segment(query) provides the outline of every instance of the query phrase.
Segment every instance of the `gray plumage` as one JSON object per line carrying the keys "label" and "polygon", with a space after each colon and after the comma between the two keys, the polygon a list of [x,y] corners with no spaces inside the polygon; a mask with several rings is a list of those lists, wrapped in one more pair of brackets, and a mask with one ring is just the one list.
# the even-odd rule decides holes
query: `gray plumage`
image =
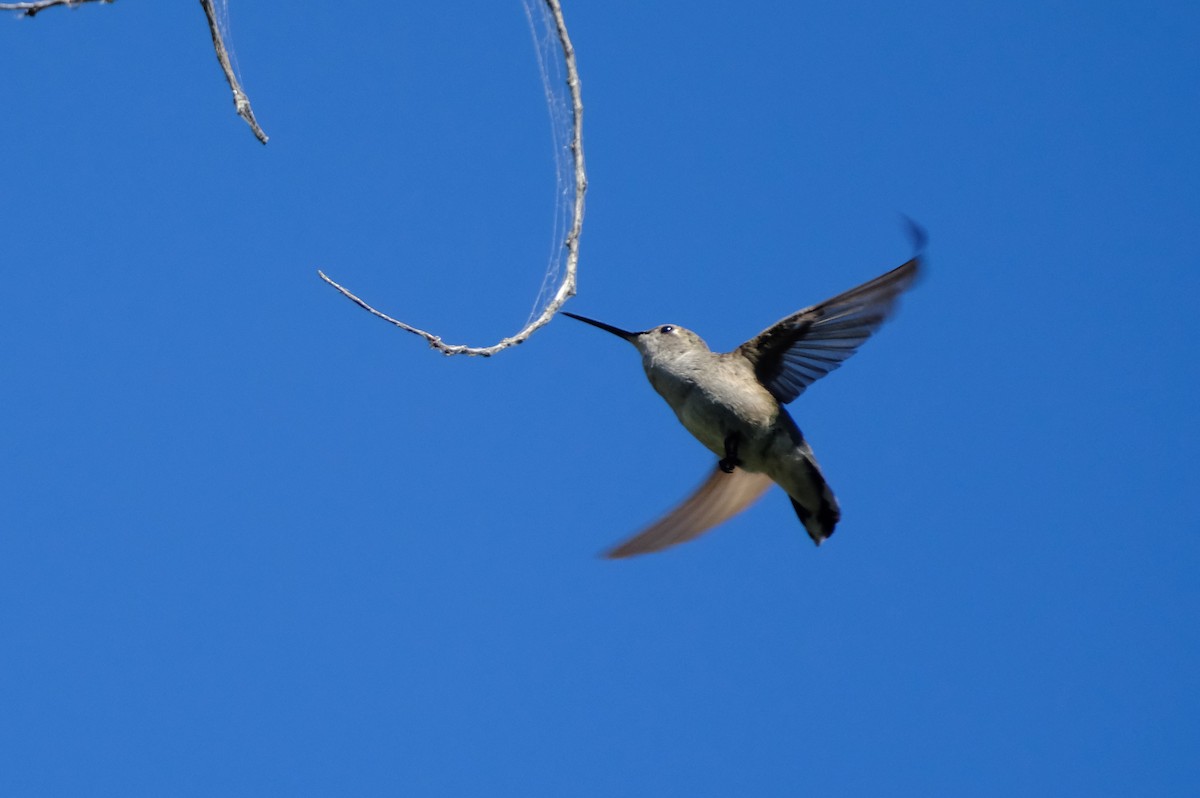
{"label": "gray plumage", "polygon": [[913,284],[919,269],[919,254],[890,272],[840,295],[786,317],[732,351],[714,354],[695,332],[670,324],[635,333],[570,313],[563,314],[613,333],[638,347],[649,382],[675,412],[683,426],[720,459],[715,470],[692,496],[657,522],[606,554],[613,558],[654,552],[690,540],[745,509],[762,495],[772,482],[782,486],[811,539],[819,545],[832,534],[840,516],[839,506],[802,434],[783,405],[795,399],[813,382],[841,365],[873,334],[894,309],[899,295]]}

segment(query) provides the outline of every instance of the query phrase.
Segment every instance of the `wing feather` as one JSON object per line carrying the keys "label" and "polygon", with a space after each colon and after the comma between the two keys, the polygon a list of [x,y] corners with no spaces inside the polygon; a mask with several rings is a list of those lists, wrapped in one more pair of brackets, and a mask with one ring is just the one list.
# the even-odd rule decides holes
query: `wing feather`
{"label": "wing feather", "polygon": [[604,554],[609,558],[621,558],[654,552],[691,540],[744,510],[760,497],[773,482],[767,475],[738,469],[726,475],[718,466],[703,484],[686,500],[667,515],[638,534]]}
{"label": "wing feather", "polygon": [[899,296],[912,285],[918,273],[920,260],[918,256],[881,276],[819,304],[806,308],[779,321],[735,350],[753,363],[759,381],[783,404],[791,402],[815,381],[837,368],[865,342],[894,310]]}

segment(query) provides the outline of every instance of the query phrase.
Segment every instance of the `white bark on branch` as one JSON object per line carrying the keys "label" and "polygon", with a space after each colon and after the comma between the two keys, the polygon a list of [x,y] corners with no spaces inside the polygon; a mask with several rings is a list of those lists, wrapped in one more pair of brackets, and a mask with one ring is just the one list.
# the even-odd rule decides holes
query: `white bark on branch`
{"label": "white bark on branch", "polygon": [[41,11],[56,6],[69,6],[80,5],[87,2],[97,2],[111,3],[115,0],[37,0],[33,2],[0,3],[0,10],[13,10],[23,12],[24,16],[32,17]]}
{"label": "white bark on branch", "polygon": [[[256,121],[248,97],[242,89],[234,74],[218,25],[212,0],[199,0],[206,15],[216,55],[232,92],[236,111],[249,125],[257,139],[265,145],[269,138]],[[115,0],[34,0],[30,2],[0,3],[0,11],[21,11],[23,16],[32,17],[46,9],[58,6],[72,7],[90,2],[111,3]]]}
{"label": "white bark on branch", "polygon": [[432,348],[446,355],[463,355],[488,357],[512,346],[521,344],[537,330],[546,325],[576,291],[576,280],[579,239],[581,234],[585,195],[587,186],[582,140],[583,109],[580,80],[577,69],[574,50],[569,37],[559,0],[543,0],[553,16],[566,67],[567,83],[571,95],[573,125],[570,146],[573,158],[575,187],[572,223],[564,242],[568,252],[562,280],[553,297],[539,316],[513,335],[505,338],[493,345],[481,347],[457,344],[447,344],[438,336],[398,320],[376,309],[318,270],[320,278],[365,310],[405,331],[424,338]]}
{"label": "white bark on branch", "polygon": [[264,145],[268,142],[268,137],[259,125],[256,120],[248,97],[242,89],[233,71],[215,16],[212,0],[200,0],[208,22],[215,52],[226,79],[231,89],[237,114],[243,118],[250,127],[258,140]]}

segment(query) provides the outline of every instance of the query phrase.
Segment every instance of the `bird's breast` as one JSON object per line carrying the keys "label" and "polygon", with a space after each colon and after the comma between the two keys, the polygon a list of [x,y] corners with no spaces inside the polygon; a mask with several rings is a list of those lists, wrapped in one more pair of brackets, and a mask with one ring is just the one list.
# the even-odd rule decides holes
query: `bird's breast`
{"label": "bird's breast", "polygon": [[782,411],[777,401],[756,379],[750,364],[741,357],[740,362],[718,355],[711,355],[704,362],[685,364],[685,368],[652,368],[649,363],[646,370],[653,387],[670,405],[685,428],[712,452],[723,458],[725,451],[725,440],[732,433],[739,433],[742,458],[757,460],[757,453],[766,446]]}

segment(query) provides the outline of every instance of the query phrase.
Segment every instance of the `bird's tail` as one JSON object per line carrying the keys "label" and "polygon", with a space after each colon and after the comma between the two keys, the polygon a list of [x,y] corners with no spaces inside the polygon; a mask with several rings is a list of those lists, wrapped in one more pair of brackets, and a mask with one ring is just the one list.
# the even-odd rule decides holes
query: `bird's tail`
{"label": "bird's tail", "polygon": [[836,499],[810,452],[803,460],[801,479],[788,491],[792,506],[811,539],[818,546],[832,534],[840,518],[840,510]]}

